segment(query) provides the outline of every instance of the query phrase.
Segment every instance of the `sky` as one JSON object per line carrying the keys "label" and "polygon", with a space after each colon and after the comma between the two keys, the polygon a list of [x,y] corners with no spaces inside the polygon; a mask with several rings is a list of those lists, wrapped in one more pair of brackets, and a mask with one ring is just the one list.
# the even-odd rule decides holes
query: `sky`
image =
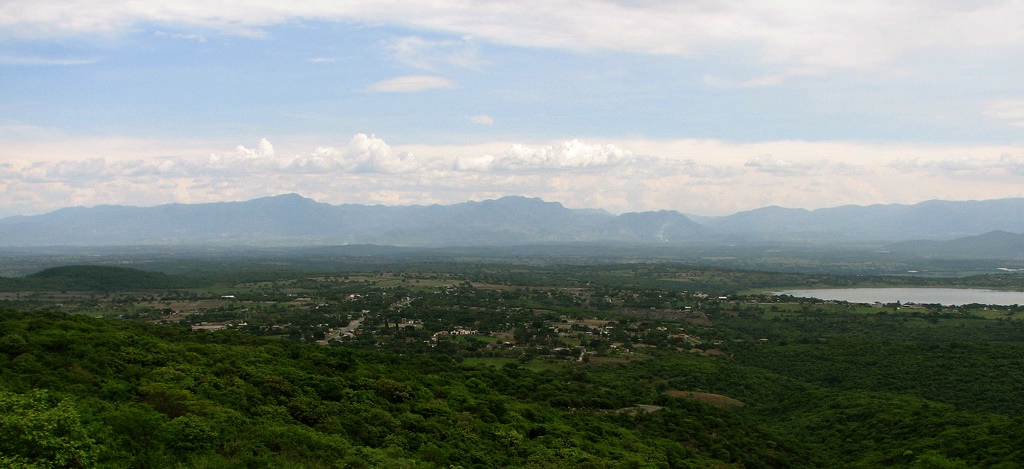
{"label": "sky", "polygon": [[842,2],[731,0],[434,0],[430,1],[214,0],[0,0],[0,217],[40,214],[66,206],[133,205],[235,201],[294,192],[330,204],[446,204],[519,195],[618,213],[668,209],[696,215],[721,215],[773,205],[798,208],[1024,197],[1024,0],[869,0]]}

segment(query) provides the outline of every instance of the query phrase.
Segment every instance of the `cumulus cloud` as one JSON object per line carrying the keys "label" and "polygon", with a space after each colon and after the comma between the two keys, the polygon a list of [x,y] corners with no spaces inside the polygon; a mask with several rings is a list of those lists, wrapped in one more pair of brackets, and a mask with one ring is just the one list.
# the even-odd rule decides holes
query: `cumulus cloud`
{"label": "cumulus cloud", "polygon": [[77,145],[88,156],[56,161],[19,161],[5,158],[0,165],[0,187],[5,199],[0,216],[37,213],[69,205],[192,203],[247,199],[293,191],[328,203],[409,204],[450,203],[511,195],[536,196],[578,208],[602,208],[614,212],[673,209],[689,213],[722,214],[769,205],[814,208],[846,204],[911,203],[932,198],[973,199],[1024,196],[1024,149],[1009,147],[966,147],[938,149],[926,146],[803,142],[734,143],[702,140],[588,142],[576,139],[554,144],[525,144],[446,146],[395,147],[375,135],[356,134],[343,144],[307,147],[297,152],[263,138],[250,145],[223,145],[221,151],[175,156],[174,147],[161,148],[144,157],[130,158],[107,151],[103,145]]}
{"label": "cumulus cloud", "polygon": [[640,157],[613,145],[590,145],[578,140],[567,141],[558,145],[534,146],[515,144],[502,153],[459,157],[440,155],[430,158],[417,158],[412,152],[396,151],[381,138],[365,134],[357,134],[343,147],[322,146],[307,153],[290,156],[276,155],[272,143],[263,138],[255,148],[238,145],[234,151],[214,154],[191,169],[196,172],[219,170],[261,171],[267,172],[280,171],[300,173],[317,173],[336,172],[357,174],[366,173],[385,173],[394,174],[443,169],[458,171],[493,172],[568,171],[601,170],[612,168],[624,168],[644,161],[651,165],[657,163],[657,159]]}
{"label": "cumulus cloud", "polygon": [[360,133],[355,135],[344,147],[320,146],[306,153],[287,156],[277,154],[272,143],[266,139],[262,139],[254,149],[239,144],[233,152],[215,153],[203,160],[193,160],[185,163],[190,174],[196,175],[211,171],[271,174],[276,173],[315,174],[338,173],[402,173],[424,168],[411,153],[394,151],[384,140],[375,136]]}
{"label": "cumulus cloud", "polygon": [[618,148],[613,145],[588,145],[577,140],[571,140],[560,145],[537,148],[520,145],[514,145],[502,154],[460,158],[455,163],[454,168],[458,170],[473,171],[521,171],[544,170],[579,170],[620,166],[635,163],[638,159],[631,152]]}
{"label": "cumulus cloud", "polygon": [[[6,162],[0,168],[0,183],[9,202],[1,209],[27,211],[56,208],[71,203],[90,205],[105,203],[140,205],[174,202],[190,203],[249,198],[291,191],[333,202],[378,203],[452,203],[473,198],[518,194],[537,196],[577,203],[596,202],[594,193],[612,194],[612,185],[621,185],[627,180],[639,181],[644,168],[641,161],[656,165],[656,158],[642,158],[611,144],[590,145],[577,140],[546,146],[511,145],[505,152],[457,158],[443,149],[421,158],[408,151],[394,149],[380,137],[358,133],[342,146],[322,146],[294,154],[282,153],[267,139],[204,156],[133,159],[87,158],[19,164]],[[580,199],[578,191],[592,195]],[[16,198],[27,201],[20,205],[14,202]],[[671,173],[659,170],[661,177]]]}
{"label": "cumulus cloud", "polygon": [[418,75],[395,77],[394,78],[374,83],[368,86],[367,90],[372,92],[395,93],[411,93],[434,89],[446,89],[455,88],[456,84],[452,81],[442,77]]}
{"label": "cumulus cloud", "polygon": [[393,151],[389,145],[382,139],[364,134],[357,134],[350,141],[341,155],[342,167],[348,171],[357,172],[402,173],[414,171],[420,168],[416,158],[410,153]]}

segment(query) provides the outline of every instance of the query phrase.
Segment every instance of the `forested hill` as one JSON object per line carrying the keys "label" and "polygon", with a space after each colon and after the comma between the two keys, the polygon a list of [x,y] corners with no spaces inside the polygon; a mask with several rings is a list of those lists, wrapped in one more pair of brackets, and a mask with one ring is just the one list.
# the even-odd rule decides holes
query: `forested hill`
{"label": "forested hill", "polygon": [[[252,336],[235,331],[195,332],[183,327],[99,319],[50,311],[24,312],[0,309],[0,467],[136,467],[431,468],[444,467],[625,468],[1020,467],[1024,462],[1024,418],[1014,394],[1020,381],[1021,345],[976,342],[987,336],[1019,336],[1020,325],[994,319],[991,327],[971,325],[961,339],[949,326],[906,327],[906,318],[889,315],[816,311],[806,308],[790,312],[787,321],[770,321],[744,313],[719,317],[735,337],[772,337],[759,345],[733,341],[734,356],[649,349],[644,359],[535,369],[513,361],[501,366],[461,364],[449,348],[426,355],[333,347]],[[894,342],[880,338],[922,333],[918,341]]]}
{"label": "forested hill", "polygon": [[131,268],[93,265],[73,265],[49,268],[20,278],[0,278],[0,290],[13,291],[39,290],[54,291],[107,291],[142,290],[184,288],[201,284],[203,280],[184,276],[174,276],[162,273],[145,271]]}
{"label": "forested hill", "polygon": [[[235,333],[193,333],[183,328],[94,319],[51,312],[23,313],[4,310],[0,318],[0,465],[23,467],[265,467],[324,468],[335,467],[776,467],[815,466],[815,459],[795,442],[774,434],[742,415],[687,399],[664,397],[655,390],[644,396],[610,392],[590,381],[585,372],[564,375],[539,373],[516,367],[463,367],[449,360],[358,351],[253,337]],[[637,400],[666,408],[649,414],[635,407]]]}

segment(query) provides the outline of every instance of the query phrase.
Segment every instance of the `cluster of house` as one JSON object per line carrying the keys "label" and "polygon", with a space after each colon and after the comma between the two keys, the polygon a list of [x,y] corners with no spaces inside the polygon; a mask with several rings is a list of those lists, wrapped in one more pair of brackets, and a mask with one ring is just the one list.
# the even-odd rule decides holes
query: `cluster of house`
{"label": "cluster of house", "polygon": [[228,322],[215,322],[217,323],[199,322],[201,323],[193,324],[189,327],[194,331],[201,330],[210,331],[214,331],[226,329],[232,327],[239,327],[249,325],[245,322],[236,323]]}
{"label": "cluster of house", "polygon": [[478,335],[480,331],[476,330],[470,329],[460,326],[456,326],[450,331],[444,330],[436,332],[432,336],[431,340],[436,341],[440,338],[451,336],[466,335]]}

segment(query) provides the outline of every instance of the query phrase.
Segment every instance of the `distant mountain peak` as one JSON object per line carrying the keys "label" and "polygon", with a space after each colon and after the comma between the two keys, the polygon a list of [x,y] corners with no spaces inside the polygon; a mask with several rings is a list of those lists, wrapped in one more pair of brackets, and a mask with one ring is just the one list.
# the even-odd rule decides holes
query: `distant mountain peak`
{"label": "distant mountain peak", "polygon": [[288,193],[271,196],[263,197],[246,201],[247,202],[263,202],[267,201],[284,202],[312,202],[317,203],[315,200],[308,198],[296,193]]}
{"label": "distant mountain peak", "polygon": [[265,198],[273,199],[292,200],[313,200],[293,192],[292,193],[288,193],[271,196]]}
{"label": "distant mountain peak", "polygon": [[485,246],[567,242],[659,244],[669,243],[820,242],[894,242],[918,239],[947,240],[986,233],[989,245],[1017,246],[1017,233],[1024,231],[1024,199],[960,202],[931,201],[915,205],[844,206],[810,211],[771,206],[723,217],[700,217],[700,223],[674,210],[612,214],[599,210],[568,209],[560,203],[518,195],[446,205],[417,205],[395,206],[323,203],[292,192],[245,201],[196,204],[170,204],[151,207],[105,206],[62,209],[42,215],[0,218],[0,246],[15,247],[40,246],[182,245],[281,246],[340,244],[367,244],[401,246]]}
{"label": "distant mountain peak", "polygon": [[[558,202],[548,202],[536,197],[510,196],[476,202],[443,205],[390,207],[352,204],[334,205],[318,202],[295,193],[288,193],[237,202],[194,204],[172,204],[146,208],[124,207],[81,208],[67,212],[58,211],[39,216],[0,220],[0,246],[115,245],[240,245],[263,246],[344,244],[371,244],[401,246],[477,246],[577,242],[663,242],[670,233],[672,240],[685,240],[690,230],[679,228],[694,223],[678,212],[663,212],[672,222],[651,223],[649,214],[634,224],[630,216],[618,217],[601,211],[568,209]],[[622,219],[615,229],[608,229],[609,220]]]}
{"label": "distant mountain peak", "polygon": [[537,197],[515,196],[504,196],[497,199],[490,199],[482,201],[481,203],[490,203],[502,205],[531,206],[538,206],[542,205],[562,207],[562,204],[558,202],[549,202]]}

